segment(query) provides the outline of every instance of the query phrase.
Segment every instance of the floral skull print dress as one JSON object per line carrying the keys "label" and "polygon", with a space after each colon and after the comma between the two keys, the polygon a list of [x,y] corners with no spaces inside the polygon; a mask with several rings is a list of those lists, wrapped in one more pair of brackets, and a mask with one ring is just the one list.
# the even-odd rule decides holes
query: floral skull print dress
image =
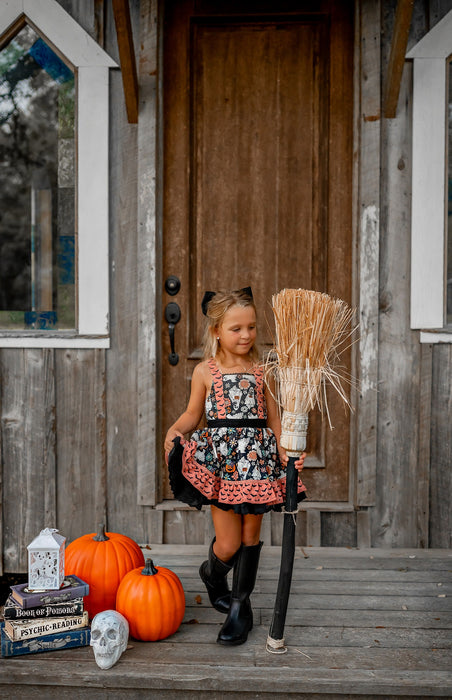
{"label": "floral skull print dress", "polygon": [[[271,510],[280,510],[285,501],[286,470],[279,460],[276,440],[272,430],[266,426],[266,405],[264,391],[263,369],[258,365],[248,373],[232,374],[222,374],[212,358],[208,363],[212,376],[212,387],[205,403],[207,426],[193,433],[190,440],[176,445],[169,457],[169,476],[174,495],[188,504],[199,508],[204,504],[210,503],[227,510],[232,509],[240,514],[265,512]],[[298,479],[298,500],[305,498],[305,486]]]}

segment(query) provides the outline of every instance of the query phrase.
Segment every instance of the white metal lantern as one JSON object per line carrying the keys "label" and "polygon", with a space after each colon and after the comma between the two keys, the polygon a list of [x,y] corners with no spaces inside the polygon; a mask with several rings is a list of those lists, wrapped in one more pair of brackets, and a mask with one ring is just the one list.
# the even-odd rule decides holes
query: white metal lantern
{"label": "white metal lantern", "polygon": [[59,589],[62,585],[64,580],[64,550],[66,538],[59,534],[57,529],[53,528],[45,528],[40,533],[28,546],[28,588],[34,590],[38,589],[49,590]]}

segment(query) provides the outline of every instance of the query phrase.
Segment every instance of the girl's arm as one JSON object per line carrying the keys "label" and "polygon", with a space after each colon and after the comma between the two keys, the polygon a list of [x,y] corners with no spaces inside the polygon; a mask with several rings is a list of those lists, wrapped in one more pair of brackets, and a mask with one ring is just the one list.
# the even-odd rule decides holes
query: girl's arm
{"label": "girl's arm", "polygon": [[184,433],[191,432],[197,426],[204,412],[204,406],[207,388],[205,370],[203,363],[199,363],[195,368],[192,375],[190,399],[186,409],[171,427],[169,428],[164,441],[164,450],[169,453],[173,446],[173,439],[178,436],[184,438]]}
{"label": "girl's arm", "polygon": [[[273,388],[272,386],[272,390],[265,384],[265,397],[267,405],[267,424],[272,430],[275,435],[278,447],[278,451],[280,459],[284,466],[286,466],[289,458],[284,448],[280,445],[281,427],[281,423],[277,404],[272,394]],[[306,453],[303,453],[295,462],[295,468],[301,471],[303,468]]]}

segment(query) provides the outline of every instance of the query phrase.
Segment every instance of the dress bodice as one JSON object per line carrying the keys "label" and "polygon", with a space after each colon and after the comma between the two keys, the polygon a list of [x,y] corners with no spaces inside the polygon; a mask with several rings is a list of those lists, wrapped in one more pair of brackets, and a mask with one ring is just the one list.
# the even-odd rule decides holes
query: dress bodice
{"label": "dress bodice", "polygon": [[212,375],[212,388],[206,399],[205,406],[207,420],[224,418],[245,419],[266,418],[266,408],[263,390],[263,375],[262,368],[258,366],[253,371],[241,373],[232,373],[222,374],[213,359],[208,362]]}

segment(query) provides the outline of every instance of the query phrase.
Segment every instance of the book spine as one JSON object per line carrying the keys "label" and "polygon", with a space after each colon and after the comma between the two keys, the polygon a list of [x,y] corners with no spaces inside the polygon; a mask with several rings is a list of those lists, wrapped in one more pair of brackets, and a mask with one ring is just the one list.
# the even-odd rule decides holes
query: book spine
{"label": "book spine", "polygon": [[27,609],[37,607],[42,607],[54,603],[67,602],[76,598],[83,597],[89,594],[89,585],[81,582],[76,586],[68,587],[53,591],[51,590],[38,593],[23,593],[23,585],[18,587],[14,586],[11,587],[11,596],[22,608]]}
{"label": "book spine", "polygon": [[5,632],[13,642],[47,635],[73,629],[81,628],[88,625],[88,612],[86,611],[80,616],[73,616],[31,620],[29,621],[5,621]]}
{"label": "book spine", "polygon": [[61,604],[50,605],[42,607],[25,609],[16,604],[7,601],[5,605],[3,614],[5,619],[23,620],[41,618],[66,616],[67,615],[82,615],[84,608],[83,599],[77,599],[66,604]]}
{"label": "book spine", "polygon": [[87,646],[90,644],[90,628],[88,627],[82,629],[68,630],[55,634],[48,635],[36,638],[13,642],[8,638],[2,626],[1,633],[1,656],[6,657],[15,656],[76,647]]}

